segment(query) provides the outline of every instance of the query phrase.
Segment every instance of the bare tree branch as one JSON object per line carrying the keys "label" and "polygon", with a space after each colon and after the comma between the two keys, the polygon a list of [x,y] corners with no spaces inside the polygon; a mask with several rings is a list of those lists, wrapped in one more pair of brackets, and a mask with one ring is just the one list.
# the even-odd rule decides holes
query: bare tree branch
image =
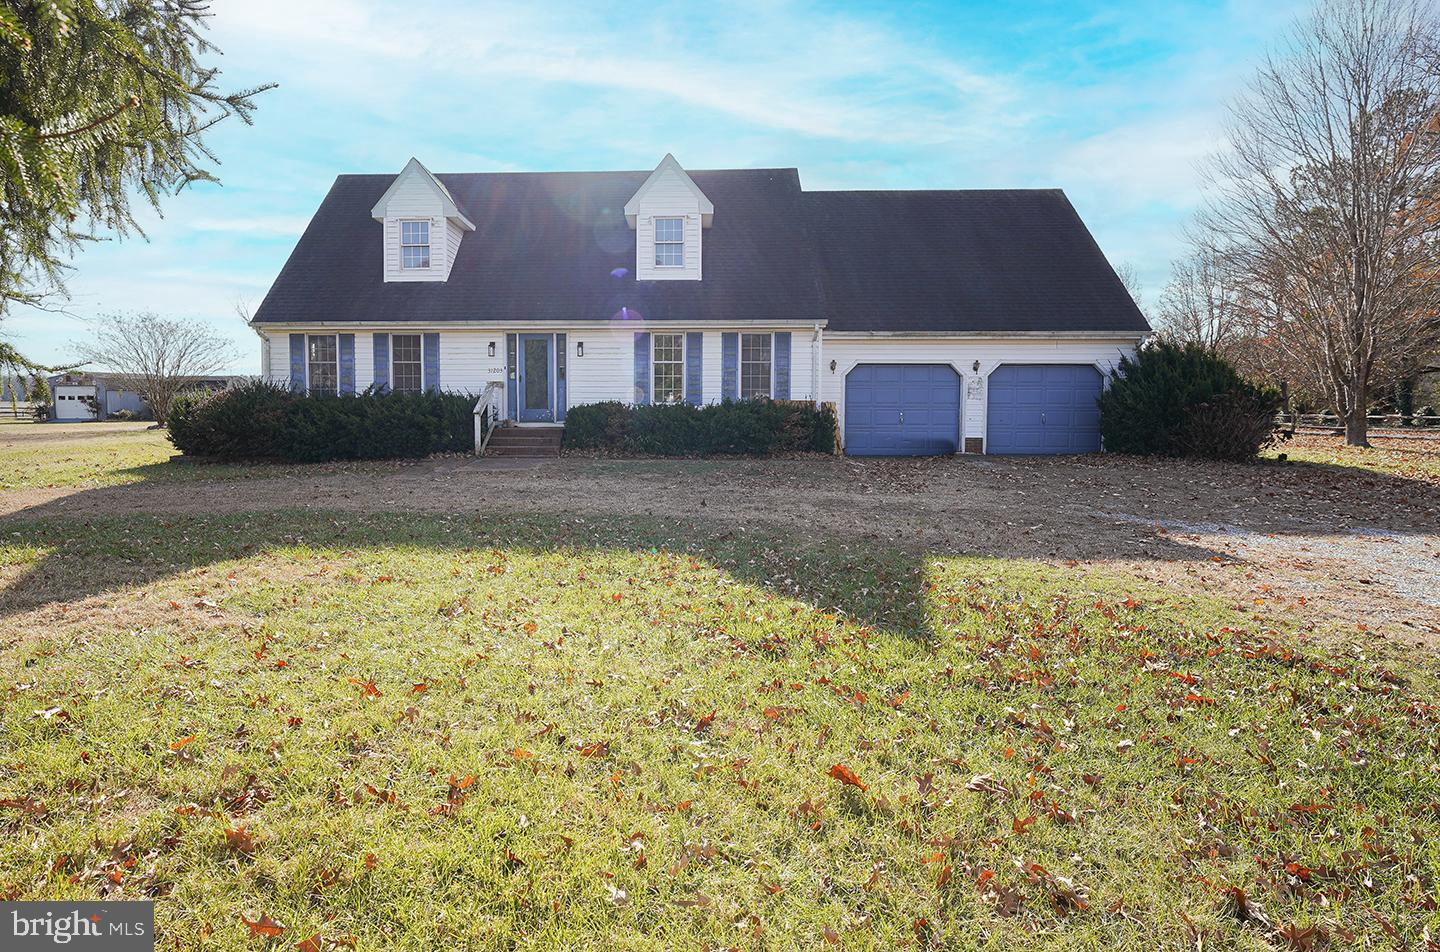
{"label": "bare tree branch", "polygon": [[1440,165],[1440,85],[1440,26],[1431,0],[1321,0],[1313,13],[1296,25],[1278,51],[1265,60],[1247,92],[1232,107],[1227,132],[1229,147],[1214,159],[1209,171],[1210,196],[1199,220],[1212,254],[1232,275],[1254,333],[1293,366],[1305,368],[1347,422],[1347,443],[1367,445],[1366,415],[1371,393],[1436,345],[1440,331]]}
{"label": "bare tree branch", "polygon": [[199,379],[219,373],[228,366],[234,355],[231,342],[201,322],[164,318],[152,312],[130,315],[110,315],[94,321],[95,330],[90,340],[77,345],[77,350],[88,361],[132,377],[136,388],[146,400],[158,422],[165,423],[175,395]]}

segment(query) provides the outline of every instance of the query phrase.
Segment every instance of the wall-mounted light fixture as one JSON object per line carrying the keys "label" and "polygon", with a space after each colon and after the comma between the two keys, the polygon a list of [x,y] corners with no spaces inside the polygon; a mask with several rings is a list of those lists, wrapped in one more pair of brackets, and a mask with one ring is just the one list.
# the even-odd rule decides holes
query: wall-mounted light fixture
{"label": "wall-mounted light fixture", "polygon": [[488,345],[488,356],[493,358],[496,354],[496,342],[492,340]]}
{"label": "wall-mounted light fixture", "polygon": [[577,341],[576,348],[576,357],[584,357],[584,345],[583,341]]}
{"label": "wall-mounted light fixture", "polygon": [[978,373],[980,366],[980,362],[977,358],[972,365],[972,371]]}
{"label": "wall-mounted light fixture", "polygon": [[837,367],[837,363],[836,360],[832,359],[829,365],[831,373],[834,373]]}

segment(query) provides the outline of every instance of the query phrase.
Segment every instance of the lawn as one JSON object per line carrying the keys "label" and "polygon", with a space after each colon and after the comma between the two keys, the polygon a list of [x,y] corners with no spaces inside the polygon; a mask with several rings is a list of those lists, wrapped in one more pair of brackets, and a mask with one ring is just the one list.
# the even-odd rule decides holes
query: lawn
{"label": "lawn", "polygon": [[96,422],[68,424],[0,423],[0,490],[41,487],[104,487],[154,481],[230,480],[252,476],[272,476],[352,470],[370,471],[398,464],[356,463],[305,467],[272,465],[259,467],[191,460],[180,455],[162,429],[152,429],[149,423]]}
{"label": "lawn", "polygon": [[155,898],[161,944],[182,949],[667,948],[1241,948],[1397,947],[1440,932],[1440,754],[1434,684],[1424,671],[1356,649],[1322,653],[1299,639],[1304,605],[1209,600],[1078,565],[931,555],[920,549],[805,543],[724,520],[284,512],[260,515],[123,517],[7,523],[0,550],[0,672],[9,686],[0,715],[0,890],[6,898]]}
{"label": "lawn", "polygon": [[1383,436],[1372,436],[1372,447],[1364,448],[1346,446],[1342,438],[1333,436],[1303,435],[1273,447],[1267,455],[1274,457],[1282,453],[1289,459],[1298,462],[1368,470],[1379,474],[1436,483],[1440,483],[1440,431],[1431,438],[1402,438]]}

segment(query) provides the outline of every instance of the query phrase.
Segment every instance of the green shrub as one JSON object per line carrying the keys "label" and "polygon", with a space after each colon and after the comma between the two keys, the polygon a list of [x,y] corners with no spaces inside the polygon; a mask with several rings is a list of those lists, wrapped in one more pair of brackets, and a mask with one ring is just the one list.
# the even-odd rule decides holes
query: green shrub
{"label": "green shrub", "polygon": [[670,456],[727,454],[758,455],[800,451],[835,452],[835,416],[828,406],[818,410],[806,403],[754,400],[739,402],[729,401],[697,407],[687,404],[628,406],[614,401],[573,407],[567,412],[563,445],[573,449],[607,449],[623,452]]}
{"label": "green shrub", "polygon": [[616,400],[573,407],[567,411],[563,437],[565,446],[577,449],[592,449],[623,446],[628,440],[630,429],[630,408]]}
{"label": "green shrub", "polygon": [[297,397],[281,387],[263,382],[252,382],[236,388],[217,392],[192,390],[178,394],[172,402],[167,427],[171,441],[183,454],[231,459],[257,459],[277,456],[276,443],[289,411]]}
{"label": "green shrub", "polygon": [[436,452],[463,451],[473,447],[473,398],[466,395],[434,393],[410,394],[370,392],[339,397],[298,395],[276,385],[260,382],[212,394],[183,394],[175,399],[168,424],[171,441],[185,454],[230,459],[276,458],[294,462],[316,462],[349,459],[419,458]]}
{"label": "green shrub", "polygon": [[1123,357],[1100,400],[1102,438],[1108,451],[1144,455],[1188,456],[1232,460],[1250,459],[1273,440],[1274,418],[1282,400],[1278,391],[1248,383],[1224,358],[1194,343],[1182,345],[1161,341],[1143,347],[1134,357]]}

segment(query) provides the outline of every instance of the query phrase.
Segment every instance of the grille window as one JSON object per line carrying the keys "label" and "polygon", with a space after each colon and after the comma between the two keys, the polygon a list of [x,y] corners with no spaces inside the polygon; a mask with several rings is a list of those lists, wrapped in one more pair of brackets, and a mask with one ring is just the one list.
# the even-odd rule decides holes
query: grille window
{"label": "grille window", "polygon": [[741,334],[740,373],[740,399],[749,399],[769,397],[771,393],[772,336],[768,334]]}
{"label": "grille window", "polygon": [[392,389],[398,392],[419,393],[423,388],[423,380],[421,335],[393,335],[392,340]]}

